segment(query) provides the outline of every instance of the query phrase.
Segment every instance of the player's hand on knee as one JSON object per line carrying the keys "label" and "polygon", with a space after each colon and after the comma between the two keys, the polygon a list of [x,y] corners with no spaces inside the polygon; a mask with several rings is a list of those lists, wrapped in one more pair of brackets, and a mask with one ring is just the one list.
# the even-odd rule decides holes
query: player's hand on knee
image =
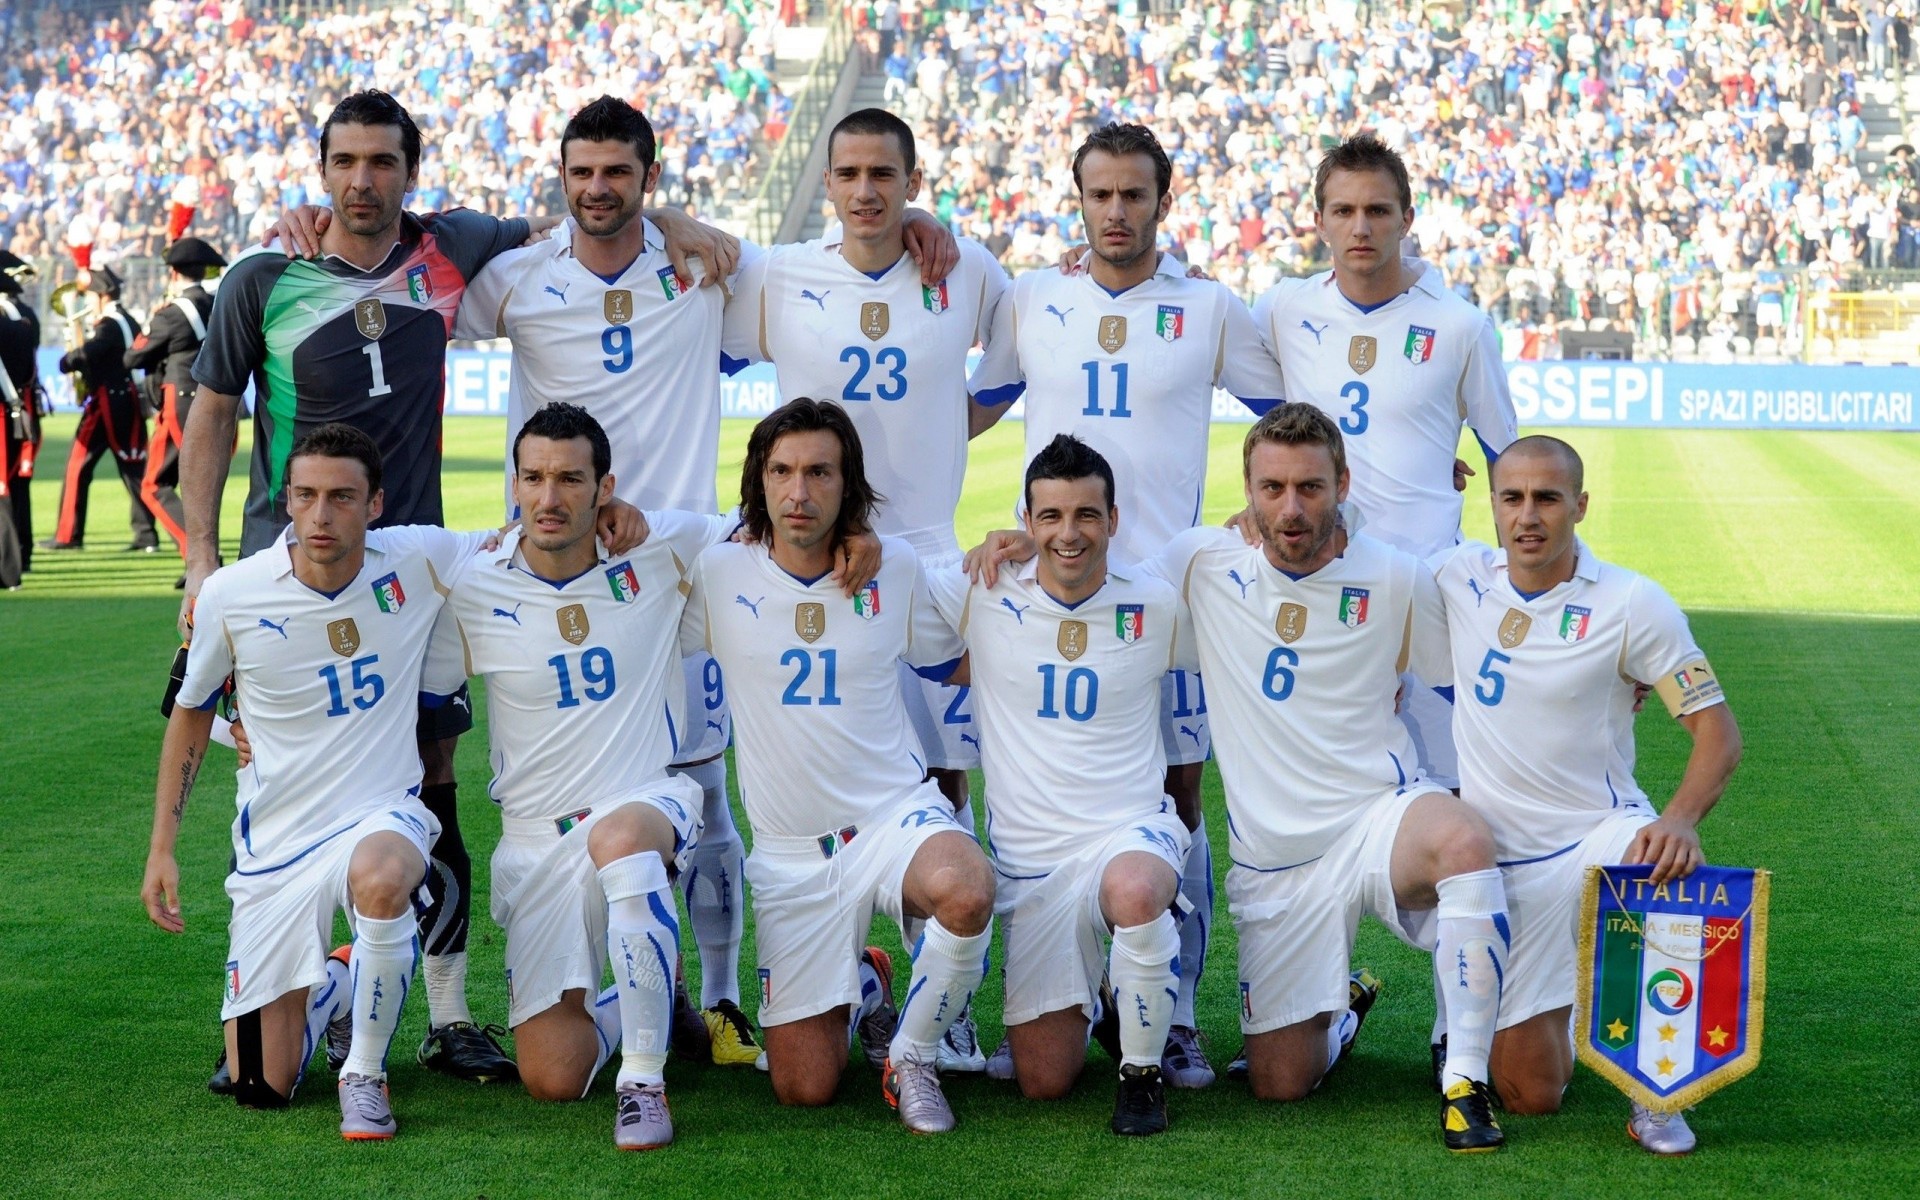
{"label": "player's hand on knee", "polygon": [[958,242],[949,229],[930,213],[909,207],[903,220],[903,239],[905,248],[920,270],[923,283],[930,285],[945,279],[959,264]]}
{"label": "player's hand on knee", "polygon": [[1639,830],[1627,851],[1625,862],[1630,865],[1650,864],[1654,867],[1649,880],[1656,884],[1688,876],[1705,861],[1696,827],[1686,822],[1664,816]]}
{"label": "player's hand on knee", "polygon": [[650,534],[650,529],[642,511],[616,498],[610,501],[599,510],[597,525],[598,531],[609,552],[617,554],[625,553],[643,544]]}
{"label": "player's hand on knee", "polygon": [[844,595],[851,597],[876,577],[882,560],[879,538],[870,532],[853,535],[845,540],[835,553],[835,566],[830,577]]}
{"label": "player's hand on knee", "polygon": [[1247,507],[1232,516],[1224,523],[1225,527],[1236,531],[1248,545],[1258,545],[1262,539],[1252,519],[1251,507]]}
{"label": "player's hand on knee", "polygon": [[967,552],[963,561],[963,566],[970,579],[988,588],[996,585],[999,565],[1006,562],[1023,563],[1033,558],[1037,552],[1037,545],[1032,537],[1022,531],[1000,530],[989,533],[980,545]]}
{"label": "player's hand on knee", "polygon": [[169,932],[180,933],[184,931],[184,923],[178,898],[179,876],[177,862],[173,854],[154,852],[149,855],[141,892],[148,916],[157,926]]}
{"label": "player's hand on knee", "polygon": [[318,258],[321,252],[320,239],[330,225],[332,215],[329,209],[315,205],[305,205],[282,215],[262,238],[261,245],[269,245],[278,240],[288,258]]}

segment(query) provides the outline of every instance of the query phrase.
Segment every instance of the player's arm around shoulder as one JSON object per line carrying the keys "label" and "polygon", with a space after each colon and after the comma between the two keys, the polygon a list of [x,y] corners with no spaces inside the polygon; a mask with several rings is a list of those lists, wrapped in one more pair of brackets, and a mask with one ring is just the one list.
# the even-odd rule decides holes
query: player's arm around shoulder
{"label": "player's arm around shoulder", "polygon": [[[969,437],[976,437],[997,423],[1026,390],[1025,373],[1020,361],[1018,338],[1019,319],[1042,272],[1028,271],[1008,283],[995,303],[990,318],[983,312],[985,332],[982,338],[983,355],[968,379],[968,391],[973,401],[969,416]],[[992,269],[1000,271],[999,263],[995,262]]]}
{"label": "player's arm around shoulder", "polygon": [[235,568],[226,568],[209,578],[202,591],[196,611],[202,614],[198,637],[189,651],[187,671],[166,726],[157,771],[149,851],[140,892],[149,920],[167,932],[184,932],[175,847],[190,795],[204,762],[215,719],[214,706],[233,667],[232,643],[225,616],[224,587],[232,580],[220,578]]}

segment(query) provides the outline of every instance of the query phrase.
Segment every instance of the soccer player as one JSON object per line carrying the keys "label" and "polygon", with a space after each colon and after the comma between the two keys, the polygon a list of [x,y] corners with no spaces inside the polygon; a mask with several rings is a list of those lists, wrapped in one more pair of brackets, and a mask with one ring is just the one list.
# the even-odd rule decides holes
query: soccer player
{"label": "soccer player", "polygon": [[[1291,400],[1310,402],[1337,419],[1347,449],[1352,479],[1351,502],[1365,518],[1367,534],[1424,559],[1459,542],[1463,476],[1472,472],[1455,458],[1463,424],[1474,432],[1490,464],[1518,434],[1497,334],[1490,317],[1447,287],[1438,270],[1416,258],[1403,258],[1415,214],[1408,171],[1399,155],[1371,134],[1360,134],[1328,150],[1315,170],[1315,225],[1332,256],[1332,269],[1308,278],[1282,280],[1257,300],[1253,309],[1260,335],[1284,369]],[[1428,778],[1451,788],[1459,784],[1449,728],[1451,699],[1422,680],[1408,678],[1402,712]]]}
{"label": "soccer player", "polygon": [[[1653,581],[1597,558],[1576,533],[1588,507],[1581,459],[1571,446],[1553,437],[1531,436],[1512,443],[1491,467],[1492,505],[1502,550],[1471,541],[1446,553],[1435,569],[1451,633],[1453,676],[1460,686],[1454,728],[1462,770],[1462,797],[1488,821],[1503,870],[1515,939],[1490,1060],[1494,1087],[1509,1112],[1557,1112],[1574,1066],[1568,1026],[1577,978],[1575,945],[1584,875],[1590,865],[1654,863],[1653,881],[1684,877],[1704,860],[1696,827],[1719,800],[1741,755],[1741,735],[1715,675],[1674,601]],[[1636,684],[1650,685],[1694,741],[1685,773],[1662,813],[1633,779]],[[1634,1104],[1628,1131],[1655,1154],[1683,1154],[1694,1148],[1694,1136],[1680,1113],[1660,1114]]]}
{"label": "soccer player", "polygon": [[[923,185],[912,132],[898,117],[877,108],[849,113],[830,130],[824,184],[842,228],[840,240],[775,247],[744,268],[728,309],[725,351],[732,358],[774,362],[781,396],[831,397],[840,401],[861,437],[873,486],[887,500],[874,513],[874,531],[905,540],[928,568],[947,568],[961,561],[952,521],[965,474],[970,414],[966,379],[969,351],[986,337],[1008,278],[991,253],[975,241],[960,238],[958,266],[937,283],[925,283],[907,253],[908,205]],[[903,690],[930,774],[953,805],[963,828],[975,829],[966,771],[979,764],[979,746],[966,689],[927,680],[901,666]],[[941,1054],[942,1069],[980,1071],[986,1067],[970,1016],[955,1023]]]}
{"label": "soccer player", "polygon": [[[1073,172],[1091,251],[1086,272],[1033,271],[1018,278],[996,315],[985,354],[970,382],[979,408],[976,429],[992,425],[1025,387],[1025,456],[1030,460],[1059,433],[1073,433],[1109,461],[1130,514],[1116,535],[1113,552],[1122,562],[1146,559],[1200,519],[1214,387],[1221,386],[1261,413],[1284,395],[1280,369],[1262,346],[1248,309],[1223,284],[1188,278],[1181,263],[1157,249],[1157,232],[1172,204],[1170,160],[1150,130],[1138,125],[1109,124],[1093,132],[1074,153]],[[1182,886],[1193,911],[1182,927],[1181,994],[1164,1061],[1167,1081],[1177,1087],[1206,1087],[1215,1079],[1195,1031],[1194,998],[1203,970],[1213,899],[1212,860],[1200,805],[1200,783],[1211,740],[1203,681],[1176,670],[1163,682],[1162,738],[1169,767],[1165,787],[1194,836]]]}
{"label": "soccer player", "polygon": [[741,792],[754,836],[746,873],[755,893],[760,1015],[775,1095],[783,1104],[820,1105],[831,1101],[847,1059],[850,1006],[863,1000],[856,960],[875,911],[926,922],[915,949],[911,980],[883,1066],[883,1095],[915,1133],[945,1132],[956,1124],[936,1074],[937,1046],[983,976],[994,890],[991,867],[927,773],[902,697],[897,662],[903,659],[944,680],[957,670],[962,648],[930,604],[917,557],[903,540],[883,537],[880,573],[848,599],[828,578],[837,544],[870,525],[878,498],[867,480],[859,436],[843,408],[803,396],[788,402],[755,426],[742,474],[742,521],[753,542],[716,545],[696,562],[682,632],[682,650],[705,648],[722,664],[734,707]]}
{"label": "soccer player", "polygon": [[1168,1123],[1161,1061],[1177,995],[1180,937],[1174,910],[1191,835],[1164,791],[1165,762],[1160,740],[1160,689],[1184,619],[1172,587],[1108,560],[1108,546],[1119,524],[1111,468],[1088,444],[1062,433],[1031,460],[1025,474],[1024,509],[1032,562],[988,587],[971,585],[962,571],[928,572],[935,605],[966,642],[982,740],[988,819],[1006,956],[1006,1023],[1016,1078],[1030,1099],[1065,1097],[1084,1067],[1088,1030],[1103,977],[1111,981],[1121,1060],[1112,1129],[1123,1136],[1161,1133]]}
{"label": "soccer player", "polygon": [[[353,1036],[338,1079],[343,1138],[390,1139],[396,1130],[385,1083],[385,1059],[416,965],[419,931],[411,901],[424,880],[438,822],[418,798],[422,770],[413,735],[422,659],[442,601],[436,579],[473,554],[484,537],[418,526],[368,531],[383,510],[382,461],[370,437],[348,426],[328,423],[302,436],[286,453],[285,501],[293,521],[282,540],[208,578],[196,610],[199,628],[162,748],[151,845],[142,893],[150,918],[164,930],[183,932],[174,842],[210,736],[214,704],[231,676],[259,758],[239,775],[232,869],[226,887],[233,904],[223,1015],[234,1097],[244,1105],[276,1109],[289,1102],[317,1040],[345,1018]],[[328,943],[336,910],[345,907],[354,926],[349,986],[329,988]]]}
{"label": "soccer player", "polygon": [[1486,1066],[1507,956],[1506,907],[1489,828],[1471,808],[1419,773],[1410,738],[1394,714],[1400,674],[1410,666],[1425,678],[1448,679],[1446,621],[1432,577],[1420,561],[1340,520],[1350,481],[1340,432],[1332,419],[1310,404],[1292,402],[1261,417],[1243,443],[1243,479],[1260,545],[1250,547],[1224,529],[1198,529],[1179,536],[1155,560],[1156,573],[1180,583],[1193,619],[1201,671],[1210,682],[1234,864],[1225,881],[1239,936],[1239,996],[1250,1082],[1258,1098],[1292,1100],[1306,1096],[1346,1052],[1375,992],[1347,971],[1357,919],[1369,912],[1410,945],[1433,951],[1436,974],[1449,992],[1442,1136],[1448,1149],[1461,1153],[1496,1149],[1505,1140],[1491,1112]]}
{"label": "soccer player", "polygon": [[[466,672],[485,678],[495,776],[488,793],[501,808],[503,835],[492,861],[493,913],[505,930],[510,1012],[522,1081],[541,1100],[572,1100],[584,1095],[601,1066],[621,1047],[614,1144],[624,1150],[658,1149],[674,1138],[662,1074],[668,1044],[679,938],[671,880],[682,869],[700,833],[699,784],[667,770],[686,731],[678,635],[688,569],[699,553],[734,527],[730,518],[654,513],[648,542],[628,555],[611,554],[595,538],[596,511],[614,495],[610,443],[597,421],[580,407],[556,402],[532,414],[513,440],[514,498],[525,523],[496,549],[482,552],[453,583],[449,603],[465,648]],[[602,992],[599,981],[610,960],[615,984]]]}

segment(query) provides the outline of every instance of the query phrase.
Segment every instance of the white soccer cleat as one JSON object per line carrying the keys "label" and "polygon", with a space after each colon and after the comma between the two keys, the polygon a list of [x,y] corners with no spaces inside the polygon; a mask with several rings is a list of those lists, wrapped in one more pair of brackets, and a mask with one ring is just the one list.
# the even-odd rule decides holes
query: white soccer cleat
{"label": "white soccer cleat", "polygon": [[1170,1086],[1183,1089],[1203,1089],[1215,1082],[1216,1074],[1201,1045],[1198,1031],[1190,1027],[1175,1025],[1170,1028],[1163,1052],[1161,1067],[1165,1083]]}
{"label": "white soccer cleat", "polygon": [[1696,1148],[1697,1140],[1681,1112],[1662,1113],[1651,1110],[1636,1103],[1632,1107],[1628,1128],[1629,1135],[1649,1152],[1660,1155],[1675,1156],[1689,1154]]}
{"label": "white soccer cleat", "polygon": [[1012,1081],[1015,1077],[1015,1067],[1009,1038],[1003,1036],[1003,1040],[986,1062],[985,1073],[989,1078],[999,1081]]}
{"label": "white soccer cleat", "polygon": [[947,1030],[937,1047],[937,1068],[942,1073],[980,1073],[987,1070],[988,1062],[980,1047],[977,1028],[970,1012],[964,1012]]}

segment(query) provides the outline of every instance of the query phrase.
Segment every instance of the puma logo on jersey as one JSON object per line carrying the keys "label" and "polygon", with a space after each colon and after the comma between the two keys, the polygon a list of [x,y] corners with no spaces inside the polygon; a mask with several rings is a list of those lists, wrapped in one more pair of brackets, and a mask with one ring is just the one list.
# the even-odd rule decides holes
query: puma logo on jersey
{"label": "puma logo on jersey", "polygon": [[1065,325],[1067,315],[1073,311],[1073,308],[1069,308],[1063,311],[1051,304],[1048,304],[1044,311],[1057,317],[1062,327]]}
{"label": "puma logo on jersey", "polygon": [[1317,345],[1321,343],[1321,336],[1330,325],[1324,324],[1317,328],[1303,318],[1300,324],[1302,329],[1313,334]]}
{"label": "puma logo on jersey", "polygon": [[511,620],[516,626],[522,625],[518,616],[518,609],[523,606],[523,602],[515,605],[513,610],[509,611],[498,607],[493,607],[491,615]]}
{"label": "puma logo on jersey", "polygon": [[736,594],[736,603],[748,608],[758,620],[759,614],[758,608],[760,603],[764,602],[764,596],[758,600],[752,601],[747,600],[743,594]]}
{"label": "puma logo on jersey", "polygon": [[559,298],[563,304],[567,302],[567,298],[566,291],[572,286],[570,282],[565,288],[557,288],[551,285],[547,285],[543,287],[544,292],[551,294]]}
{"label": "puma logo on jersey", "polygon": [[980,743],[973,735],[962,733],[958,739],[963,743],[968,743],[973,745],[977,751],[980,749]]}
{"label": "puma logo on jersey", "polygon": [[1488,593],[1488,589],[1484,588],[1478,581],[1470,578],[1468,582],[1470,588],[1476,596],[1476,608],[1478,608],[1480,603]]}
{"label": "puma logo on jersey", "polygon": [[718,732],[725,733],[725,729],[723,725],[716,721],[710,719],[705,722],[706,727],[713,729]]}
{"label": "puma logo on jersey", "polygon": [[257,627],[271,629],[280,634],[285,641],[289,638],[285,626],[289,623],[291,618],[284,619],[277,624],[265,618],[260,618]]}
{"label": "puma logo on jersey", "polygon": [[452,698],[452,703],[456,706],[471,713],[469,697],[463,693],[456,693]]}
{"label": "puma logo on jersey", "polygon": [[1192,728],[1184,724],[1178,727],[1180,733],[1185,735],[1192,739],[1195,744],[1199,745],[1201,741],[1200,735]]}
{"label": "puma logo on jersey", "polygon": [[1239,587],[1243,599],[1247,597],[1247,592],[1253,581],[1242,579],[1236,569],[1230,569],[1228,573],[1230,579]]}
{"label": "puma logo on jersey", "polygon": [[1016,606],[1010,598],[1003,598],[1000,603],[1015,616],[1019,624],[1024,625],[1023,613],[1032,605]]}
{"label": "puma logo on jersey", "polygon": [[800,293],[801,297],[815,302],[821,311],[824,311],[825,299],[830,294],[830,290],[817,295],[808,289],[802,289]]}
{"label": "puma logo on jersey", "polygon": [[323,315],[319,309],[303,300],[296,300],[295,307],[318,319]]}

